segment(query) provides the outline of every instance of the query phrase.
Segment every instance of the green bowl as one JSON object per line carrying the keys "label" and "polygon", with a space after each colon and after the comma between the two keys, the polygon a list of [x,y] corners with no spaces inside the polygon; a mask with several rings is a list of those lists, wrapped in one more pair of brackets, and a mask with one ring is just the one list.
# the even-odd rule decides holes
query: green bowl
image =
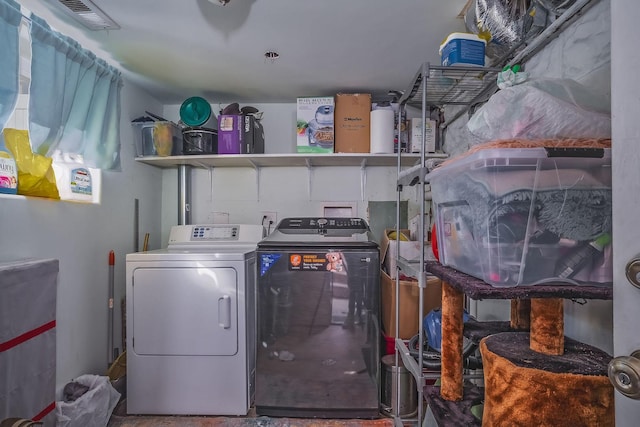
{"label": "green bowl", "polygon": [[201,126],[207,122],[211,116],[211,106],[204,98],[195,96],[197,97],[191,97],[183,102],[180,108],[180,117],[183,123],[191,127]]}

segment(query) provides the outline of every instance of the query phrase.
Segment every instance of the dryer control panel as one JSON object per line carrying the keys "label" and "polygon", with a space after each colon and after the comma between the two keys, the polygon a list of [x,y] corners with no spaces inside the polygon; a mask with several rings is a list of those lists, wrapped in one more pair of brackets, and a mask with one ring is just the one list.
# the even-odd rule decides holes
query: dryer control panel
{"label": "dryer control panel", "polygon": [[169,247],[174,248],[177,246],[211,244],[227,244],[250,243],[258,243],[264,236],[264,229],[261,225],[245,224],[199,224],[197,225],[178,225],[171,228],[169,239]]}
{"label": "dryer control panel", "polygon": [[203,241],[238,240],[239,231],[237,226],[193,226],[191,236],[191,241]]}

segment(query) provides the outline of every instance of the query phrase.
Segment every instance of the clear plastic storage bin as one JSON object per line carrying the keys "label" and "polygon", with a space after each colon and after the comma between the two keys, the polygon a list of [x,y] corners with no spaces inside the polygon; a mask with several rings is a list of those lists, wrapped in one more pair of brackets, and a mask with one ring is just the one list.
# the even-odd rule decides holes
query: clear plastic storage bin
{"label": "clear plastic storage bin", "polygon": [[431,185],[440,262],[483,280],[495,286],[529,285],[548,282],[607,284],[612,282],[611,257],[611,164],[610,149],[495,148],[482,150],[444,163],[426,176]]}
{"label": "clear plastic storage bin", "polygon": [[183,140],[181,130],[175,123],[167,121],[157,121],[153,122],[132,122],[133,128],[134,126],[136,157],[146,156],[162,156],[181,155],[183,152]]}

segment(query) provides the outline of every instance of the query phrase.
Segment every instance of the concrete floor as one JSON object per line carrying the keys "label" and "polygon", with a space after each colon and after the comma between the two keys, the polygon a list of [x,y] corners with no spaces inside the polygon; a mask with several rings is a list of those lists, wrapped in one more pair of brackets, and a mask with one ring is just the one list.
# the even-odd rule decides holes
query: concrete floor
{"label": "concrete floor", "polygon": [[110,421],[107,427],[392,427],[393,423],[391,419],[370,420],[331,420],[309,419],[277,418],[259,417],[255,418],[201,417],[128,417],[127,419],[115,420]]}
{"label": "concrete floor", "polygon": [[369,420],[353,419],[312,419],[290,418],[274,418],[262,416],[256,416],[253,410],[245,417],[227,417],[177,416],[126,416],[126,401],[122,401],[115,409],[107,427],[393,427],[393,419],[382,417],[378,419]]}

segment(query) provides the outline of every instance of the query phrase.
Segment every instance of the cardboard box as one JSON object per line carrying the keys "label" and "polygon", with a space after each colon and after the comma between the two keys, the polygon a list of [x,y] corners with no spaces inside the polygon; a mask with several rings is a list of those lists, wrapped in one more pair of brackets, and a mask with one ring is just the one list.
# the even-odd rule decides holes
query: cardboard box
{"label": "cardboard box", "polygon": [[[417,280],[401,280],[399,283],[399,338],[404,339],[409,339],[419,332],[419,326],[422,322],[419,311],[419,293],[420,291]],[[383,329],[386,336],[395,337],[396,280],[392,279],[388,274],[381,270],[381,295],[382,317]],[[441,306],[442,291],[441,290],[441,280],[435,277],[430,276],[427,280],[426,288],[423,291],[424,312],[422,316],[426,316],[432,310]]]}
{"label": "cardboard box", "polygon": [[263,126],[258,119],[257,121],[253,115],[245,115],[243,118],[243,123],[242,142],[241,149],[243,154],[264,154],[265,150],[265,139]]}
{"label": "cardboard box", "polygon": [[[395,267],[396,263],[395,248],[397,241],[389,239],[388,234],[395,229],[385,229],[380,246],[380,257],[382,265],[386,263],[393,267],[389,273],[381,268],[381,300],[383,329],[386,336],[395,337],[395,312],[396,290]],[[400,280],[399,298],[400,304],[399,332],[402,339],[409,339],[418,332],[419,318],[419,288],[417,279],[412,279],[406,280]],[[433,309],[441,306],[441,280],[432,276],[428,276],[423,295],[424,307],[424,316]],[[401,241],[400,251],[404,258],[408,259],[412,257],[419,260],[420,252],[419,242],[413,241]],[[401,228],[400,233],[409,236],[409,230]]]}
{"label": "cardboard box", "polygon": [[302,153],[334,153],[334,97],[303,97],[297,99],[297,115],[296,136],[297,152]]}
{"label": "cardboard box", "polygon": [[[420,215],[417,215],[409,219],[409,225],[408,223],[410,234],[410,240],[418,240],[419,233],[420,219]],[[431,216],[429,213],[425,213],[424,217],[424,221],[425,233],[424,239],[427,245],[431,245],[431,239],[432,229]],[[432,259],[436,258],[428,258],[433,255],[431,248],[425,252],[425,258]],[[427,184],[425,187],[425,191],[430,191],[430,186]]]}
{"label": "cardboard box", "polygon": [[242,154],[242,147],[243,115],[218,115],[218,154]]}
{"label": "cardboard box", "polygon": [[220,115],[218,118],[218,154],[260,154],[264,153],[264,131],[260,122],[256,120],[254,116],[248,115]]}
{"label": "cardboard box", "polygon": [[[423,130],[421,118],[412,118],[411,121],[410,144],[410,152],[421,152],[422,138],[422,132]],[[425,135],[425,152],[432,153],[436,151],[436,134],[437,132],[435,120],[427,119],[424,127]]]}
{"label": "cardboard box", "polygon": [[371,101],[371,94],[360,93],[352,94],[345,94],[341,93],[336,95],[335,106],[335,146],[334,151],[337,153],[370,153],[370,123]]}
{"label": "cardboard box", "polygon": [[[380,252],[383,268],[392,279],[395,279],[396,274],[397,256],[397,240],[388,238],[389,233],[396,231],[393,229],[385,229],[381,241],[380,248]],[[420,243],[417,241],[400,241],[400,256],[405,259],[410,260],[419,260],[421,253]],[[410,233],[408,229],[401,229],[400,232],[405,236],[409,237]]]}

